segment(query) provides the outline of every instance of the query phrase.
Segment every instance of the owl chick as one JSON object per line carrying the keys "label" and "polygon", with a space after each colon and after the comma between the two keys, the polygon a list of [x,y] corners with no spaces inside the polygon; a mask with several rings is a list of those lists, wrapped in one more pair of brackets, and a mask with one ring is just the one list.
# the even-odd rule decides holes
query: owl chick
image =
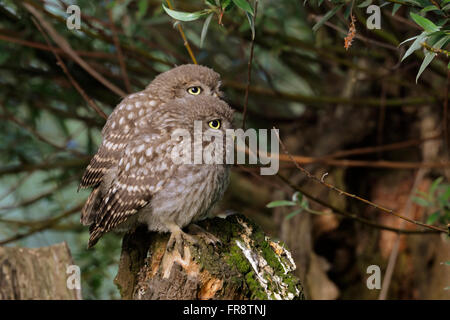
{"label": "owl chick", "polygon": [[[205,218],[226,190],[229,179],[229,164],[202,164],[180,163],[173,161],[172,151],[181,143],[171,135],[177,130],[182,129],[192,134],[194,130],[194,123],[201,121],[202,132],[224,133],[232,127],[233,111],[221,98],[220,76],[209,68],[196,65],[182,65],[159,75],[143,91],[127,96],[110,115],[102,131],[103,140],[96,155],[92,159],[81,180],[80,188],[92,187],[93,189],[82,211],[80,223],[90,226],[90,236],[88,248],[96,244],[100,237],[108,231],[125,231],[145,223],[150,231],[171,232],[168,247],[180,246],[185,240],[193,241],[192,237],[180,230],[191,223]],[[216,139],[200,142],[205,147],[220,142]]]}

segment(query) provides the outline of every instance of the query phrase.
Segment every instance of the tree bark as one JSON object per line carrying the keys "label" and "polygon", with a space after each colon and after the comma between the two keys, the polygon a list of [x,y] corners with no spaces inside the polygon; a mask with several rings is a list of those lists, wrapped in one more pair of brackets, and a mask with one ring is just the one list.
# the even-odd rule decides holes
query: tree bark
{"label": "tree bark", "polygon": [[45,300],[52,299],[77,300],[81,299],[81,291],[78,289],[69,289],[67,284],[68,274],[66,274],[68,265],[73,265],[73,261],[67,244],[65,242],[47,247],[35,248],[0,247],[0,300],[11,300],[40,299]]}
{"label": "tree bark", "polygon": [[261,229],[242,215],[231,215],[224,218],[217,217],[203,221],[197,224],[209,233],[220,239],[221,243],[216,245],[207,244],[203,237],[197,235],[199,242],[194,245],[185,245],[183,258],[177,250],[167,251],[166,245],[169,238],[168,234],[149,233],[143,228],[127,233],[124,238],[118,273],[115,280],[123,299],[141,299],[145,300],[164,299],[304,299],[303,288],[299,281],[293,274],[296,267],[289,251],[280,243],[272,240],[265,235]]}

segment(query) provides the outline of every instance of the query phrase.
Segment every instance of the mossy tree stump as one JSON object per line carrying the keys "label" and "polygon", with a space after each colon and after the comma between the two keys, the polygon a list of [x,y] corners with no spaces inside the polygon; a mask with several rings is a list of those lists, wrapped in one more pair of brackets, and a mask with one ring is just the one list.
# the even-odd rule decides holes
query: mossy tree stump
{"label": "mossy tree stump", "polygon": [[143,227],[124,236],[118,274],[115,280],[123,299],[280,299],[304,299],[303,288],[292,272],[296,267],[289,251],[281,244],[268,238],[261,229],[242,215],[232,215],[225,218],[218,217],[201,221],[198,225],[221,240],[221,244],[215,246],[207,243],[199,237],[199,244],[184,247],[184,254],[182,258],[177,250],[166,251],[166,245],[169,238],[168,234],[149,233]]}

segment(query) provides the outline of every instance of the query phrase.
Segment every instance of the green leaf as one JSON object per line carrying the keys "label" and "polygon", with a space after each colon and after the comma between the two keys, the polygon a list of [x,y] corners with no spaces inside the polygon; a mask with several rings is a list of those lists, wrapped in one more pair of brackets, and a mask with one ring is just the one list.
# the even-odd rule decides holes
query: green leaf
{"label": "green leaf", "polygon": [[392,11],[392,13],[390,14],[394,15],[395,15],[395,14],[402,5],[397,3],[394,3]]}
{"label": "green leaf", "polygon": [[163,4],[162,3],[163,8],[169,16],[173,18],[174,19],[181,21],[193,21],[198,19],[204,15],[208,13],[204,11],[193,12],[191,13],[178,11],[172,10],[168,8]]}
{"label": "green leaf", "polygon": [[148,7],[148,0],[140,0],[138,3],[138,11],[137,18],[140,19],[146,14]]}
{"label": "green leaf", "polygon": [[[418,80],[421,74],[425,69],[432,61],[436,55],[436,53],[432,52],[427,52],[425,55],[425,57],[421,65],[418,73],[416,77],[416,84]],[[447,40],[446,36],[438,41],[433,45],[433,48],[435,48],[439,49],[445,44]]]}
{"label": "green leaf", "polygon": [[247,15],[248,23],[250,26],[251,31],[252,29],[252,40],[255,40],[255,24],[253,22],[253,17],[250,13],[246,12],[245,14]]}
{"label": "green leaf", "polygon": [[349,4],[345,10],[344,13],[344,18],[347,20],[349,18],[350,14],[352,11],[353,7],[352,3],[349,3]]}
{"label": "green leaf", "polygon": [[288,220],[292,218],[303,211],[303,208],[299,208],[301,209],[298,209],[288,214],[285,219]]}
{"label": "green leaf", "polygon": [[253,9],[252,8],[249,3],[245,0],[232,0],[235,5],[246,12],[247,12],[252,15],[254,15]]}
{"label": "green leaf", "polygon": [[422,196],[423,198],[428,200],[429,196],[428,194],[419,190],[416,191],[418,195]]}
{"label": "green leaf", "polygon": [[366,0],[364,1],[356,7],[363,8],[368,6],[373,3],[371,2],[374,0]]}
{"label": "green leaf", "polygon": [[419,2],[415,0],[403,0],[407,3],[410,3],[417,6],[422,7],[423,7],[420,2]]}
{"label": "green leaf", "polygon": [[448,187],[438,198],[439,202],[443,203],[447,203],[450,199],[450,187]]}
{"label": "green leaf", "polygon": [[413,20],[426,31],[429,32],[435,32],[440,30],[440,27],[436,26],[433,22],[426,18],[411,12],[410,15]]}
{"label": "green leaf", "polygon": [[266,205],[267,208],[271,208],[283,206],[293,206],[297,205],[297,203],[292,201],[283,200],[279,200],[277,201],[273,201]]}
{"label": "green leaf", "polygon": [[[427,33],[425,32],[423,32],[423,33],[416,37],[416,39],[413,43],[408,49],[404,55],[401,60],[402,61],[410,55],[416,50],[417,50],[421,48],[421,43],[423,43],[425,41],[427,37]],[[404,41],[408,41],[412,39],[413,38],[406,40]]]}
{"label": "green leaf", "polygon": [[212,12],[205,20],[201,33],[200,46],[200,48],[202,48],[204,43],[204,41],[206,37],[207,32],[212,18],[214,14]]}
{"label": "green leaf", "polygon": [[437,11],[435,10],[439,11],[439,7],[438,9],[435,5],[429,5],[431,6],[427,6],[420,11],[420,13],[425,13],[431,11]]}
{"label": "green leaf", "polygon": [[424,31],[422,34],[409,38],[401,42],[399,45],[400,46],[409,41],[416,39],[422,35],[423,34],[427,35],[426,34]]}
{"label": "green leaf", "polygon": [[418,197],[413,197],[412,200],[419,205],[425,207],[427,207],[431,205],[428,201],[422,198]]}
{"label": "green leaf", "polygon": [[443,180],[443,177],[440,177],[433,181],[433,182],[429,190],[429,194],[431,198],[432,197],[438,187]]}
{"label": "green leaf", "polygon": [[250,13],[246,12],[246,14],[252,33],[252,40],[254,40],[255,36],[255,27],[253,21],[253,17]]}
{"label": "green leaf", "polygon": [[426,221],[427,224],[431,224],[431,225],[435,223],[439,218],[440,216],[440,212],[438,211],[435,212],[429,215]]}
{"label": "green leaf", "polygon": [[315,32],[327,21],[336,14],[336,12],[342,8],[344,4],[340,4],[329,11],[313,26],[312,30]]}

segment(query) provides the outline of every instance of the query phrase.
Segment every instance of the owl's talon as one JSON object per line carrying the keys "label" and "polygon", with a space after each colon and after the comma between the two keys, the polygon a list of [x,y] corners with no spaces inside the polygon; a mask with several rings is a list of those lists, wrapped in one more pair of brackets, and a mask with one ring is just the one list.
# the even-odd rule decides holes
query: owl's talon
{"label": "owl's talon", "polygon": [[204,240],[207,245],[212,245],[215,247],[222,244],[221,240],[201,227],[196,224],[190,224],[188,228],[189,232]]}
{"label": "owl's talon", "polygon": [[196,245],[198,244],[198,240],[194,237],[186,233],[184,233],[181,229],[177,229],[179,230],[172,231],[171,235],[167,244],[166,249],[169,252],[176,248],[182,258],[184,258],[184,250],[185,246],[189,245]]}

